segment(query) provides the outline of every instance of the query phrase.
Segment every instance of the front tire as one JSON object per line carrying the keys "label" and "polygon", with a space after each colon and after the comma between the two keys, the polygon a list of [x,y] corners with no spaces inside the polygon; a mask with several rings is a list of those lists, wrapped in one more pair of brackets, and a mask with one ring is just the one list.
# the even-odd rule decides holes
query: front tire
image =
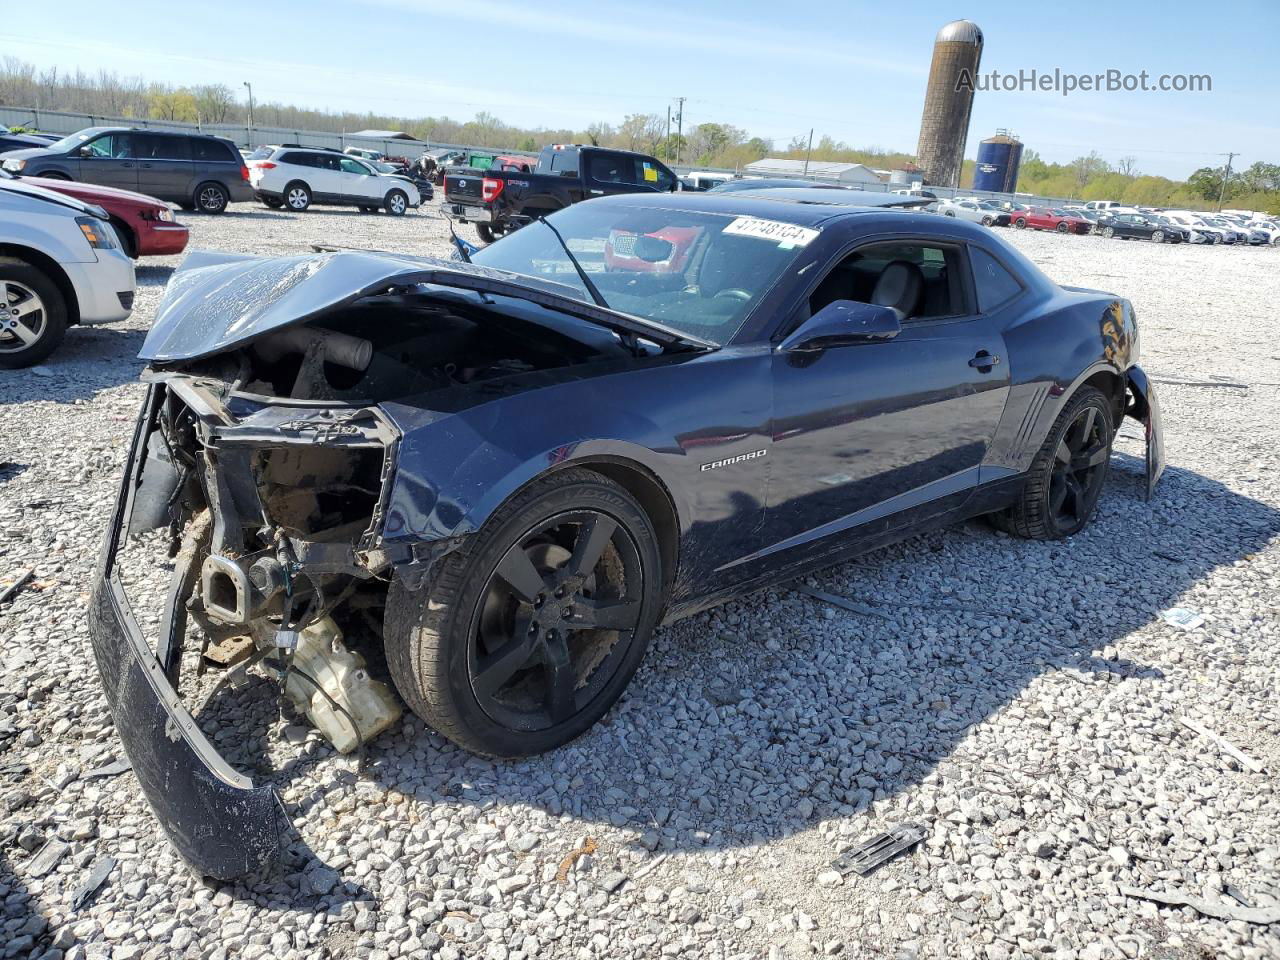
{"label": "front tire", "polygon": [[198,186],[194,194],[194,201],[197,209],[204,213],[214,215],[222,214],[226,209],[230,201],[228,190],[221,184],[216,182],[205,182]]}
{"label": "front tire", "polygon": [[1018,229],[1026,229],[1027,225],[1027,220],[1024,218],[1019,218],[1015,221],[1014,226]]}
{"label": "front tire", "polygon": [[1103,238],[1110,239],[1114,238],[1115,234],[1114,228],[1108,226],[1103,228],[1102,232]]}
{"label": "front tire", "polygon": [[384,208],[389,215],[398,216],[402,216],[408,211],[408,198],[406,192],[399,190],[391,190],[386,196],[384,203]]}
{"label": "front tire", "polygon": [[990,216],[983,216],[981,221],[982,225],[990,227],[994,222],[994,218]]}
{"label": "front tire", "polygon": [[1165,238],[1165,235],[1163,231],[1157,230],[1152,233],[1151,238],[1152,242],[1159,244],[1164,242]]}
{"label": "front tire", "polygon": [[1063,539],[1081,531],[1088,523],[1099,499],[1108,471],[1114,432],[1111,407],[1106,397],[1096,388],[1084,386],[1072,397],[1059,415],[1032,463],[1018,501],[1005,511],[991,515],[997,528],[1024,538],[1042,540]]}
{"label": "front tire", "polygon": [[67,313],[65,301],[56,284],[41,270],[24,261],[0,256],[0,368],[15,369],[37,364],[49,356],[63,340],[67,325]]}
{"label": "front tire", "polygon": [[545,752],[580,736],[613,705],[638,667],[661,611],[663,581],[656,532],[639,503],[617,483],[587,470],[567,469],[542,479],[512,497],[462,546],[448,555],[423,587],[412,590],[397,577],[388,594],[383,638],[389,667],[398,690],[412,710],[440,733],[467,750],[494,757],[519,757]]}
{"label": "front tire", "polygon": [[1063,234],[1067,233],[1069,229],[1068,224],[1060,222],[1055,228],[1057,233]]}

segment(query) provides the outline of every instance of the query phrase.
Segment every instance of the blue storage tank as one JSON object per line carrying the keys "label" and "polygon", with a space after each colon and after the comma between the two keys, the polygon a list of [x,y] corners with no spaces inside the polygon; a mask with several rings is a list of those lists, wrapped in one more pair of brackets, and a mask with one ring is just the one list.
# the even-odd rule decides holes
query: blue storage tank
{"label": "blue storage tank", "polygon": [[997,135],[980,142],[974,176],[974,190],[985,191],[1015,193],[1023,144],[1005,131],[999,131]]}

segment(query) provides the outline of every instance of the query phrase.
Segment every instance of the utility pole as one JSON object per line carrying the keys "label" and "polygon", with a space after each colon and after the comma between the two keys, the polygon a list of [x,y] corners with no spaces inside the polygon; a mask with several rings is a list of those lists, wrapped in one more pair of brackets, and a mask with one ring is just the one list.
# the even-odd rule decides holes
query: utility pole
{"label": "utility pole", "polygon": [[1228,159],[1220,190],[1219,197],[1217,203],[1217,211],[1221,211],[1226,186],[1229,180],[1232,162],[1236,154],[1232,152],[1228,154]]}
{"label": "utility pole", "polygon": [[808,139],[808,145],[804,168],[804,176],[808,176],[809,165],[811,157],[813,133],[813,129],[811,128]]}
{"label": "utility pole", "polygon": [[251,84],[247,81],[242,83],[248,89],[248,116],[246,128],[247,138],[247,146],[251,151],[253,148],[252,139],[253,117],[253,97]]}
{"label": "utility pole", "polygon": [[678,127],[677,132],[677,141],[676,164],[679,165],[681,160],[681,155],[683,144],[682,131],[683,109],[683,104],[687,98],[685,97],[677,97],[676,99],[679,105],[678,110],[677,123]]}
{"label": "utility pole", "polygon": [[670,153],[671,106],[668,103],[667,111],[666,132],[664,152],[664,159],[671,160]]}

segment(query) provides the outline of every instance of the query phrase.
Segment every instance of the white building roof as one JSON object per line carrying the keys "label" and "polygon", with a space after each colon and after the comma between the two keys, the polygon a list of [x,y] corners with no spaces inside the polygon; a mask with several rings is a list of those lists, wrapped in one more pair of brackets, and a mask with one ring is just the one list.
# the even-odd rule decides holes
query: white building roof
{"label": "white building roof", "polygon": [[[807,176],[821,179],[842,180],[859,179],[868,182],[880,180],[875,171],[860,163],[810,161],[807,166]],[[800,176],[806,174],[806,161],[795,159],[766,158],[746,165],[744,169],[755,174],[766,174]]]}

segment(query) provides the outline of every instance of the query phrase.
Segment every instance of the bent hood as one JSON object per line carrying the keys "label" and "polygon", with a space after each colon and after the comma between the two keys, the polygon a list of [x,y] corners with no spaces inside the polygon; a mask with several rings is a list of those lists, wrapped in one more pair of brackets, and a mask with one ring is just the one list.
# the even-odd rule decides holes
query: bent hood
{"label": "bent hood", "polygon": [[422,283],[515,297],[568,313],[620,332],[668,345],[680,343],[706,348],[716,346],[658,324],[581,302],[564,285],[462,262],[367,251],[341,250],[313,254],[270,258],[197,252],[189,256],[171,279],[139,356],[144,360],[162,362],[199,359],[236,348],[278,329],[301,324],[365,297]]}

